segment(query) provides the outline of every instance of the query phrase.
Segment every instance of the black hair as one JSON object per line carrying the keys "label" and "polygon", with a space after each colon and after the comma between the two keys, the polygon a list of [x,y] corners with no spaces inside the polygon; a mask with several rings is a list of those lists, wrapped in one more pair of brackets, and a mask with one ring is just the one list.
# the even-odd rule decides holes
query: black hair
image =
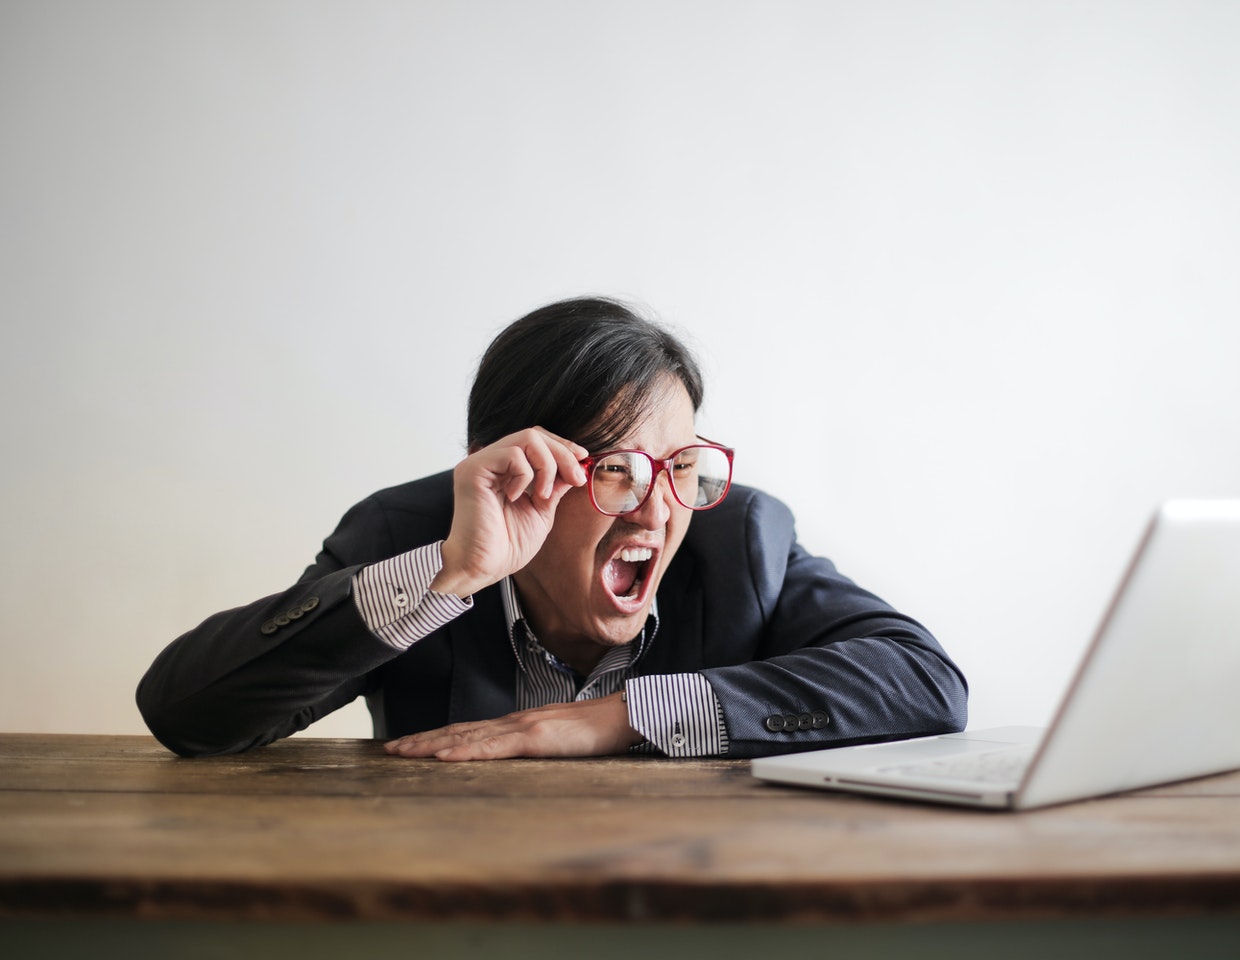
{"label": "black hair", "polygon": [[595,453],[614,446],[640,422],[660,396],[663,381],[670,376],[684,385],[696,412],[704,396],[701,373],[690,351],[671,333],[618,300],[590,297],[564,300],[537,309],[506,327],[490,344],[480,362],[468,402],[467,440],[473,451],[521,429],[538,425]]}

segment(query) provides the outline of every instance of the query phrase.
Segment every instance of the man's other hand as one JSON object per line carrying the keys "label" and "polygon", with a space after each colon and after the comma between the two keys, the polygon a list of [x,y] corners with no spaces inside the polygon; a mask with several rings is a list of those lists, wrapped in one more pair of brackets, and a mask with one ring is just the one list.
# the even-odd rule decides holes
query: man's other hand
{"label": "man's other hand", "polygon": [[608,697],[570,703],[552,704],[485,721],[462,723],[399,738],[384,744],[387,753],[412,758],[436,758],[450,761],[496,759],[519,757],[578,757],[623,753],[644,738],[628,724],[627,706],[618,692]]}

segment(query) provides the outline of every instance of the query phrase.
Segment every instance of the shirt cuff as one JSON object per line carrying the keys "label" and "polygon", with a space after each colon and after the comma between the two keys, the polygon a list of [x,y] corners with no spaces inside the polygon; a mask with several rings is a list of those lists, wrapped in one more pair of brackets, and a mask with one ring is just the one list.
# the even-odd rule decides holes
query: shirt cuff
{"label": "shirt cuff", "polygon": [[472,599],[431,591],[429,585],[442,567],[441,541],[364,567],[352,578],[352,593],[356,607],[370,631],[395,649],[403,650],[473,607]]}
{"label": "shirt cuff", "polygon": [[720,705],[708,680],[699,673],[642,676],[628,680],[625,689],[630,725],[645,737],[648,742],[669,757],[721,756],[727,754],[728,738]]}

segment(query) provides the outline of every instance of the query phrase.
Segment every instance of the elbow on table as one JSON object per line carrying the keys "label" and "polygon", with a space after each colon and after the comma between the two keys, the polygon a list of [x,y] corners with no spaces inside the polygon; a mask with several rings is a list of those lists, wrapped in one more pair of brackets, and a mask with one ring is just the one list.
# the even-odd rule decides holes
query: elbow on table
{"label": "elbow on table", "polygon": [[270,741],[271,737],[255,737],[227,730],[226,725],[210,720],[210,711],[196,710],[188,703],[170,704],[153,692],[149,677],[144,677],[136,692],[137,707],[150,733],[165,747],[180,757],[189,758],[236,753]]}

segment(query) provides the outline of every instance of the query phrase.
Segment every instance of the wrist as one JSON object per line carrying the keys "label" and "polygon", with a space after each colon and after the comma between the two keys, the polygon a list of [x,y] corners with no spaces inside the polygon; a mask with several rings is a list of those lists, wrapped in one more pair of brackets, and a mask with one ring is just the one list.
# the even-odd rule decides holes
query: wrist
{"label": "wrist", "polygon": [[633,721],[629,711],[629,700],[627,688],[622,688],[615,696],[619,697],[625,715],[624,719],[628,729],[627,733],[628,739],[626,746],[628,750],[648,742],[646,737],[633,725]]}
{"label": "wrist", "polygon": [[436,593],[453,595],[464,598],[468,597],[490,584],[483,579],[469,574],[458,559],[457,552],[450,540],[444,540],[440,547],[441,566],[427,587]]}

